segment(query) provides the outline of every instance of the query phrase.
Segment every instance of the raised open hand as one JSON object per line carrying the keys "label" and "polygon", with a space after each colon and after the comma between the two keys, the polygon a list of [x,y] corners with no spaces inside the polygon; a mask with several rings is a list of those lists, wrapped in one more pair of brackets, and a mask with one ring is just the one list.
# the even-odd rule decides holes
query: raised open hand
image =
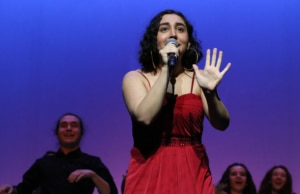
{"label": "raised open hand", "polygon": [[215,90],[217,86],[220,82],[225,74],[229,69],[232,63],[228,63],[222,71],[220,71],[220,68],[222,60],[223,52],[219,50],[218,57],[217,56],[217,48],[213,48],[212,58],[210,55],[210,49],[208,49],[207,48],[205,65],[203,70],[199,69],[197,65],[194,64],[193,67],[196,74],[197,81],[201,88],[207,89],[211,91]]}

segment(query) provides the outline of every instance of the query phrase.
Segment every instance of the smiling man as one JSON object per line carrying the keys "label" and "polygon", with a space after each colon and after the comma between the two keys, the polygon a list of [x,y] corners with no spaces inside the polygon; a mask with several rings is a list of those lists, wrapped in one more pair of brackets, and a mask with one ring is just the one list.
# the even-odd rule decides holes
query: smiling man
{"label": "smiling man", "polygon": [[8,193],[9,194],[15,194],[13,193],[24,194],[31,193],[39,187],[39,193],[56,194],[92,194],[95,186],[100,194],[118,194],[117,189],[113,179],[107,167],[103,163],[99,157],[93,156],[82,152],[80,148],[80,141],[84,133],[84,126],[81,118],[75,114],[71,113],[66,113],[60,117],[56,124],[55,133],[58,139],[60,146],[58,152],[52,152],[35,161],[35,163],[27,170],[23,176],[23,181],[16,186],[12,186],[7,184],[0,186],[0,194]]}

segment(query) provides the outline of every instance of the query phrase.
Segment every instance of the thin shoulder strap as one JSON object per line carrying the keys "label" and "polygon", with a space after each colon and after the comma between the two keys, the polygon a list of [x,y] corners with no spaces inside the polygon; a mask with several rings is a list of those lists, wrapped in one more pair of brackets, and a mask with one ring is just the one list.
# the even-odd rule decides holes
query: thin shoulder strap
{"label": "thin shoulder strap", "polygon": [[192,93],[194,84],[195,79],[194,81],[195,76],[195,72],[193,72],[192,81],[191,89],[190,93]]}
{"label": "thin shoulder strap", "polygon": [[136,72],[138,72],[145,78],[148,83],[150,88],[151,88],[151,85],[148,79],[143,73],[144,72],[138,71]]}

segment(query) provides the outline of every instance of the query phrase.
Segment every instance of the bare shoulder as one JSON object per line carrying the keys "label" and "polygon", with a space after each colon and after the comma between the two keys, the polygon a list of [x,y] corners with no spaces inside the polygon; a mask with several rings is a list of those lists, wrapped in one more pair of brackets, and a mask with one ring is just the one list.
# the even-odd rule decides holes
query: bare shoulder
{"label": "bare shoulder", "polygon": [[125,74],[123,79],[122,86],[123,91],[128,91],[138,93],[136,92],[147,91],[152,87],[150,85],[152,77],[151,77],[149,73],[145,73],[143,72],[139,69],[131,71],[130,71]]}
{"label": "bare shoulder", "polygon": [[128,87],[135,86],[135,87],[139,85],[143,85],[144,83],[143,77],[141,73],[140,74],[141,70],[137,69],[138,70],[133,70],[128,72],[124,75],[122,83],[123,87],[124,89],[124,87]]}
{"label": "bare shoulder", "polygon": [[140,73],[137,71],[141,71],[137,69],[138,70],[133,70],[128,72],[125,74],[123,79],[125,79],[139,76]]}
{"label": "bare shoulder", "polygon": [[123,85],[124,83],[133,82],[141,79],[141,73],[140,75],[139,70],[133,70],[128,72],[124,75],[123,80]]}

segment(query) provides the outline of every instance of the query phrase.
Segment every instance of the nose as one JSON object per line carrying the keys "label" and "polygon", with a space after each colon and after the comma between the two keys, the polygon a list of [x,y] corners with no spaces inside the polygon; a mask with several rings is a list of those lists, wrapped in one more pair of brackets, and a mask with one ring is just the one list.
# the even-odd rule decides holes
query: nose
{"label": "nose", "polygon": [[282,176],[281,175],[277,175],[276,179],[277,178],[278,179],[282,179]]}
{"label": "nose", "polygon": [[170,32],[171,32],[170,37],[171,38],[176,38],[177,37],[176,30],[175,28],[172,28]]}
{"label": "nose", "polygon": [[71,124],[68,124],[66,129],[69,130],[71,130],[72,129]]}

